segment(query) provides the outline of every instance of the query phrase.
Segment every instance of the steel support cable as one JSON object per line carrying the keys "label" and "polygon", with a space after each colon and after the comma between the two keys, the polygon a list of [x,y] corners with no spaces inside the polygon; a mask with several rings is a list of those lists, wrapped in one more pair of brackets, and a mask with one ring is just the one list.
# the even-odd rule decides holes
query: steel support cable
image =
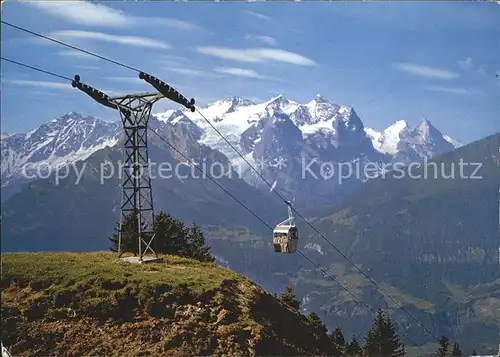
{"label": "steel support cable", "polygon": [[[345,259],[352,265],[367,279],[373,284],[385,295],[389,298],[404,312],[413,320],[419,324],[424,330],[436,340],[440,339],[424,326],[421,323],[421,322],[408,312],[395,298],[390,295],[375,281],[370,277],[339,249],[308,221],[292,206],[292,210],[309,226],[341,255]],[[87,54],[96,57],[114,64],[140,73],[142,71],[138,69],[95,53],[47,36],[4,21],[0,20],[1,23],[19,30],[62,45]],[[274,193],[278,195],[281,200],[287,202],[272,186],[244,157],[225,137],[222,133],[216,129],[210,121],[196,108],[198,112],[202,117],[231,147],[249,166],[263,181],[266,185],[270,187]],[[24,65],[23,66],[45,73],[52,74],[47,71]],[[67,77],[56,75],[57,77],[67,79]],[[14,63],[11,59],[10,62]]]}
{"label": "steel support cable", "polygon": [[[404,312],[413,320],[420,325],[422,329],[436,340],[440,339],[433,332],[428,329],[416,318],[412,315],[393,297],[389,294],[374,280],[369,276],[360,268],[344,253],[338,248],[304,217],[292,206],[292,210],[311,228],[332,247],[360,273],[376,287],[381,292],[390,299]],[[227,138],[204,116],[198,108],[195,109],[200,115],[216,132],[245,162],[261,179],[284,203],[288,202],[280,193],[276,191],[270,183],[264,178],[260,172],[253,167],[253,166]]]}
{"label": "steel support cable", "polygon": [[1,23],[16,29],[30,34],[52,42],[65,46],[74,50],[82,52],[88,55],[96,57],[114,64],[134,71],[141,72],[141,71],[135,68],[114,60],[98,54],[67,43],[53,38],[25,28],[2,20],[0,20]]}
{"label": "steel support cable", "polygon": [[[150,129],[155,135],[177,153],[183,157],[187,161],[196,168],[213,182],[227,194],[232,198],[268,228],[269,228],[272,233],[273,227],[268,224],[262,219],[243,203],[235,197],[213,178],[207,173],[197,165],[185,155],[154,130]],[[338,281],[338,279],[331,275],[328,271],[324,269],[318,264],[308,257],[301,251],[297,249],[298,253],[312,264],[319,270],[355,299],[358,303],[363,305],[376,314],[376,310],[361,300],[353,293],[346,287]],[[398,331],[397,333],[404,338],[411,342],[418,348],[427,354],[427,352],[419,346],[416,346],[418,344],[402,332]]]}

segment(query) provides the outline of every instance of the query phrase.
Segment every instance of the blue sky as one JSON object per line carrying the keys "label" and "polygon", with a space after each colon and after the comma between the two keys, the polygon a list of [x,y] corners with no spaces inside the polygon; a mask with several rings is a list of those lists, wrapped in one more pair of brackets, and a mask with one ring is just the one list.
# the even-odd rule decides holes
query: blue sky
{"label": "blue sky", "polygon": [[[2,20],[64,41],[149,72],[171,84],[187,97],[193,97],[201,104],[236,95],[261,102],[279,93],[290,99],[305,103],[319,93],[332,102],[353,106],[366,126],[381,130],[397,120],[405,119],[413,126],[424,116],[439,129],[455,139],[466,143],[500,131],[500,80],[500,5],[494,2],[373,2],[272,2],[103,2],[16,2],[8,0],[2,4]],[[66,112],[74,111],[116,121],[117,113],[98,104],[62,80],[2,61],[2,131],[13,132],[27,131]],[[40,39],[2,24],[2,56],[71,77],[78,72],[83,81],[111,94],[153,89],[137,79],[137,73]],[[155,112],[176,106],[164,100],[154,107]]]}

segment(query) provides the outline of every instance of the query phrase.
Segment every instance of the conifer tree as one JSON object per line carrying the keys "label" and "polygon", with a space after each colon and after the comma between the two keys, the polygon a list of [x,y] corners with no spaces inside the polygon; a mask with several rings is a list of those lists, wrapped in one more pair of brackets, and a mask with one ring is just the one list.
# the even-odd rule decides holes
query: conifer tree
{"label": "conifer tree", "polygon": [[385,316],[383,312],[379,309],[375,318],[372,328],[368,331],[364,348],[365,355],[369,357],[390,356],[404,356],[404,349],[398,338],[395,327],[390,318]]}
{"label": "conifer tree", "polygon": [[355,337],[356,336],[353,336],[352,341],[347,345],[346,350],[346,355],[350,357],[360,357],[363,355],[363,351],[359,343]]}
{"label": "conifer tree", "polygon": [[321,334],[325,333],[326,334],[327,333],[327,329],[325,325],[323,323],[320,318],[315,312],[311,312],[307,317],[312,324],[314,328],[322,332],[321,333]]}
{"label": "conifer tree", "polygon": [[437,351],[437,355],[440,357],[444,357],[447,355],[449,347],[449,341],[447,337],[446,336],[442,336],[439,341],[439,344],[440,346]]}
{"label": "conifer tree", "polygon": [[295,310],[299,310],[300,308],[300,301],[296,299],[296,297],[294,293],[292,284],[288,281],[285,287],[285,291],[280,295],[280,299],[282,302],[290,307]]}
{"label": "conifer tree", "polygon": [[[205,241],[203,233],[199,226],[194,223],[192,227],[186,228],[183,222],[176,218],[162,211],[155,216],[154,228],[155,232],[155,239],[153,249],[158,253],[169,254],[196,259],[205,262],[213,262],[215,259],[211,256],[210,247],[205,246]],[[138,251],[138,229],[137,214],[133,212],[124,217],[122,227],[122,251],[127,252],[131,252],[137,255]],[[114,234],[109,239],[111,242],[111,250],[116,252],[118,248],[120,225],[118,221]]]}
{"label": "conifer tree", "polygon": [[205,262],[214,262],[215,260],[211,254],[211,248],[205,245],[205,241],[203,233],[199,226],[194,224],[186,230],[186,238],[188,250],[188,256],[197,260]]}
{"label": "conifer tree", "polygon": [[346,352],[346,342],[340,327],[336,327],[329,336],[329,337],[332,342],[333,346],[334,356],[344,356]]}
{"label": "conifer tree", "polygon": [[[138,252],[138,228],[137,211],[133,211],[123,217],[121,228],[122,235],[121,240],[121,251],[123,252],[132,253],[137,256]],[[108,238],[111,242],[110,250],[114,252],[118,252],[119,243],[120,225],[120,221],[118,221],[115,228],[115,231],[112,236]]]}
{"label": "conifer tree", "polygon": [[454,343],[452,351],[452,356],[456,356],[458,357],[462,356],[462,352],[460,348],[459,343]]}
{"label": "conifer tree", "polygon": [[155,215],[155,236],[156,244],[155,246],[158,253],[170,254],[182,256],[188,255],[189,251],[186,240],[186,230],[183,222],[162,211]]}

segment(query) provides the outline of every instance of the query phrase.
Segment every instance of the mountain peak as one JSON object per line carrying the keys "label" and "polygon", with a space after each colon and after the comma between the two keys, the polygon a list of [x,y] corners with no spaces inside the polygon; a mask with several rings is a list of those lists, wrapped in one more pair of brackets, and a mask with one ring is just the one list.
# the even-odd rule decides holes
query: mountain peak
{"label": "mountain peak", "polygon": [[251,101],[245,98],[237,96],[231,96],[233,97],[229,97],[223,100],[225,102],[231,103],[233,105],[251,105],[256,104]]}
{"label": "mountain peak", "polygon": [[376,132],[370,133],[375,140],[373,143],[375,148],[381,152],[388,154],[395,155],[398,151],[398,145],[401,139],[401,135],[402,131],[410,128],[405,120],[399,120],[394,123],[385,129],[380,133]]}
{"label": "mountain peak", "polygon": [[424,116],[418,125],[418,127],[431,127],[432,125],[429,120],[425,117]]}
{"label": "mountain peak", "polygon": [[281,106],[285,106],[289,104],[289,101],[281,94],[279,95],[274,97],[270,99],[267,103],[266,107],[271,106],[271,107],[275,107],[281,109]]}
{"label": "mountain peak", "polygon": [[226,113],[230,113],[235,112],[236,108],[242,106],[247,106],[254,105],[255,103],[249,100],[242,97],[236,96],[232,96],[234,97],[229,97],[225,99],[215,103],[221,105],[221,104],[225,107],[229,106],[225,111]]}
{"label": "mountain peak", "polygon": [[324,97],[320,94],[319,93],[317,94],[316,95],[314,99],[314,101],[319,102],[327,102],[326,98],[325,100]]}
{"label": "mountain peak", "polygon": [[404,129],[409,128],[409,127],[408,123],[404,120],[399,120],[397,121],[384,130],[384,132],[390,132],[388,131],[395,132],[399,132]]}
{"label": "mountain peak", "polygon": [[282,95],[284,94],[280,94],[276,96],[271,98],[269,101],[270,102],[275,102],[284,101],[286,100],[284,96]]}
{"label": "mountain peak", "polygon": [[59,118],[62,119],[80,119],[84,117],[83,115],[77,112],[75,112],[71,111],[64,114]]}
{"label": "mountain peak", "polygon": [[435,127],[432,124],[428,119],[424,117],[420,122],[416,128],[414,130],[417,134],[423,138],[427,138],[436,136],[441,138],[443,134]]}

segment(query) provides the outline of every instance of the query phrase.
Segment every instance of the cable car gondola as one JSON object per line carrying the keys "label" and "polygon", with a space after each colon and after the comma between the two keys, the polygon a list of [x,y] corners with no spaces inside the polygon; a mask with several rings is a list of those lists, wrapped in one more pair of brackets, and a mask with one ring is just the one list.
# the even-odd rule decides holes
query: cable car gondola
{"label": "cable car gondola", "polygon": [[292,253],[296,252],[297,247],[298,243],[298,230],[295,224],[295,219],[293,215],[293,211],[291,206],[291,202],[287,201],[288,209],[288,219],[280,223],[274,228],[273,233],[273,243],[275,252],[280,253]]}

